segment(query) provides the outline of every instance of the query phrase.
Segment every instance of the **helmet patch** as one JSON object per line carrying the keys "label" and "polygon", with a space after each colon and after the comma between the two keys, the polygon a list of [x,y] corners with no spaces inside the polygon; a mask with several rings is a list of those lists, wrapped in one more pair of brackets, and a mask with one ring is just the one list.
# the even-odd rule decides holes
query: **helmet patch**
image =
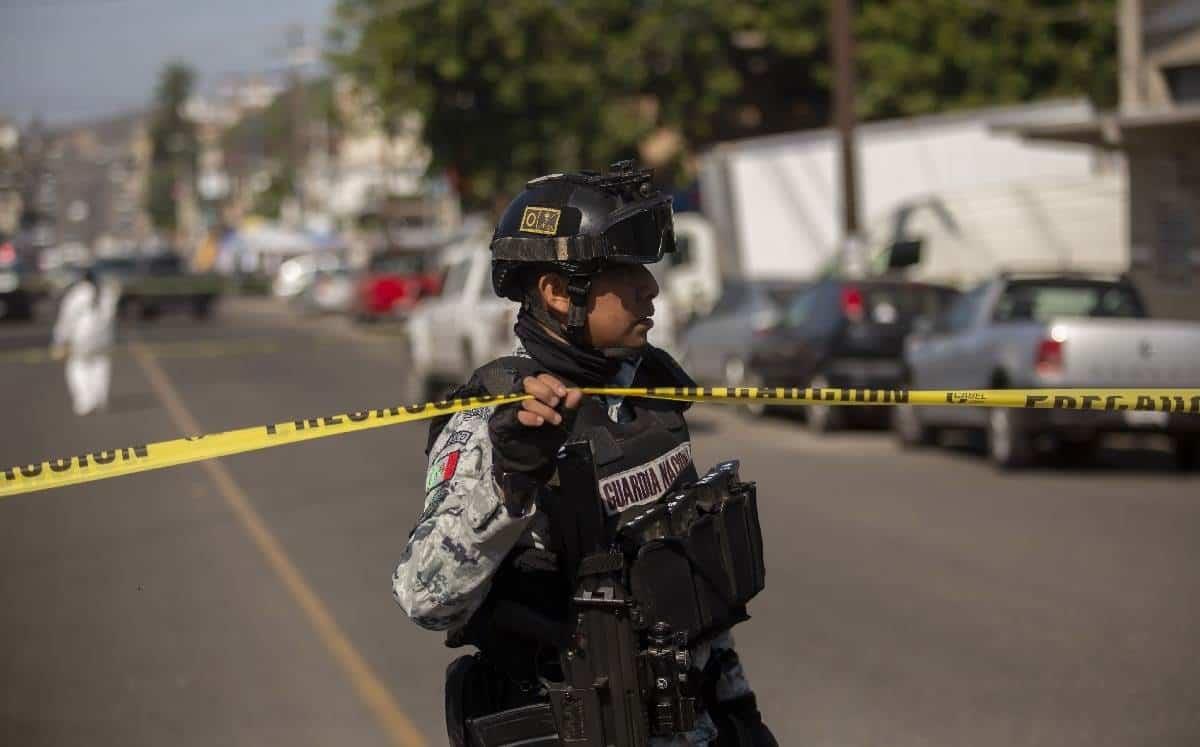
{"label": "helmet patch", "polygon": [[524,210],[521,221],[520,232],[532,233],[553,236],[557,233],[558,226],[562,210],[548,207],[526,206]]}

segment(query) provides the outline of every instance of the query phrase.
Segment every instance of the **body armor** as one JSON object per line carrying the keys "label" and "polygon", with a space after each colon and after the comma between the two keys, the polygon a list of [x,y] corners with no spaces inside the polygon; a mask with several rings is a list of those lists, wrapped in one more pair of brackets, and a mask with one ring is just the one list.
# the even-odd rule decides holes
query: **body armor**
{"label": "body armor", "polygon": [[[651,738],[690,730],[698,710],[713,705],[703,701],[704,675],[690,662],[689,650],[747,618],[746,605],[763,587],[765,574],[754,484],[740,481],[736,462],[723,463],[700,479],[693,465],[689,433],[677,402],[631,400],[634,417],[629,423],[613,423],[596,397],[583,399],[552,479],[538,501],[551,526],[551,548],[514,551],[497,573],[487,600],[464,627],[451,633],[448,646],[475,645],[482,653],[456,661],[448,674],[447,726],[470,745],[644,745]],[[493,393],[515,378],[538,373],[535,360],[507,357],[482,368],[472,379]]]}

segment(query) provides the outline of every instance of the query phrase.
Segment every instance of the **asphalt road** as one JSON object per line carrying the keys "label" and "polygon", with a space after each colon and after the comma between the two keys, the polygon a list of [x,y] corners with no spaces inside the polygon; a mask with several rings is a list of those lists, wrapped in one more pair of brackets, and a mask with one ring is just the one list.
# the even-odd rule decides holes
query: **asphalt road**
{"label": "asphalt road", "polygon": [[[882,433],[853,433],[816,441],[788,420],[750,421],[712,404],[691,410],[698,464],[740,456],[744,475],[758,480],[767,546],[768,588],[752,605],[753,620],[738,629],[739,648],[769,720],[783,745],[1196,745],[1200,736],[1200,478],[1172,473],[1168,455],[1149,446],[1105,450],[1098,466],[1002,475],[964,449],[903,453]],[[454,652],[407,621],[390,597],[390,574],[422,501],[424,428],[406,425],[0,501],[0,745],[443,745],[441,676]],[[302,321],[260,304],[241,303],[205,325],[173,319],[123,329],[110,412],[78,419],[71,413],[60,365],[11,355],[46,341],[48,324],[0,324],[0,466],[189,434],[393,404],[402,398],[405,361],[396,340],[331,320]]]}

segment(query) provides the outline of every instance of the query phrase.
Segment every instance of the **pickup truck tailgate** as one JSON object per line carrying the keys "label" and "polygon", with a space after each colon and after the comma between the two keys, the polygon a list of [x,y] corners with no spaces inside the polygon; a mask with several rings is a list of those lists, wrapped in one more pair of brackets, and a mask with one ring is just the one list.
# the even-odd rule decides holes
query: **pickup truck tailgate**
{"label": "pickup truck tailgate", "polygon": [[1062,342],[1062,370],[1054,385],[1088,387],[1200,387],[1200,323],[1138,319],[1065,319],[1048,325],[1051,336]]}

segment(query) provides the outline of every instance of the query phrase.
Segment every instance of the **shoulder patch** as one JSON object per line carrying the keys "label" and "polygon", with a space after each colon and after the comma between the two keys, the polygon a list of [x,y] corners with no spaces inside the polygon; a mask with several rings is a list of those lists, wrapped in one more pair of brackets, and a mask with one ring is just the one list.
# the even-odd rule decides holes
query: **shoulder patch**
{"label": "shoulder patch", "polygon": [[456,472],[461,452],[458,448],[443,454],[433,461],[428,470],[425,488],[427,493],[438,486],[450,480]]}
{"label": "shoulder patch", "polygon": [[463,421],[475,419],[486,419],[490,417],[491,408],[485,407],[463,411],[460,414]]}

